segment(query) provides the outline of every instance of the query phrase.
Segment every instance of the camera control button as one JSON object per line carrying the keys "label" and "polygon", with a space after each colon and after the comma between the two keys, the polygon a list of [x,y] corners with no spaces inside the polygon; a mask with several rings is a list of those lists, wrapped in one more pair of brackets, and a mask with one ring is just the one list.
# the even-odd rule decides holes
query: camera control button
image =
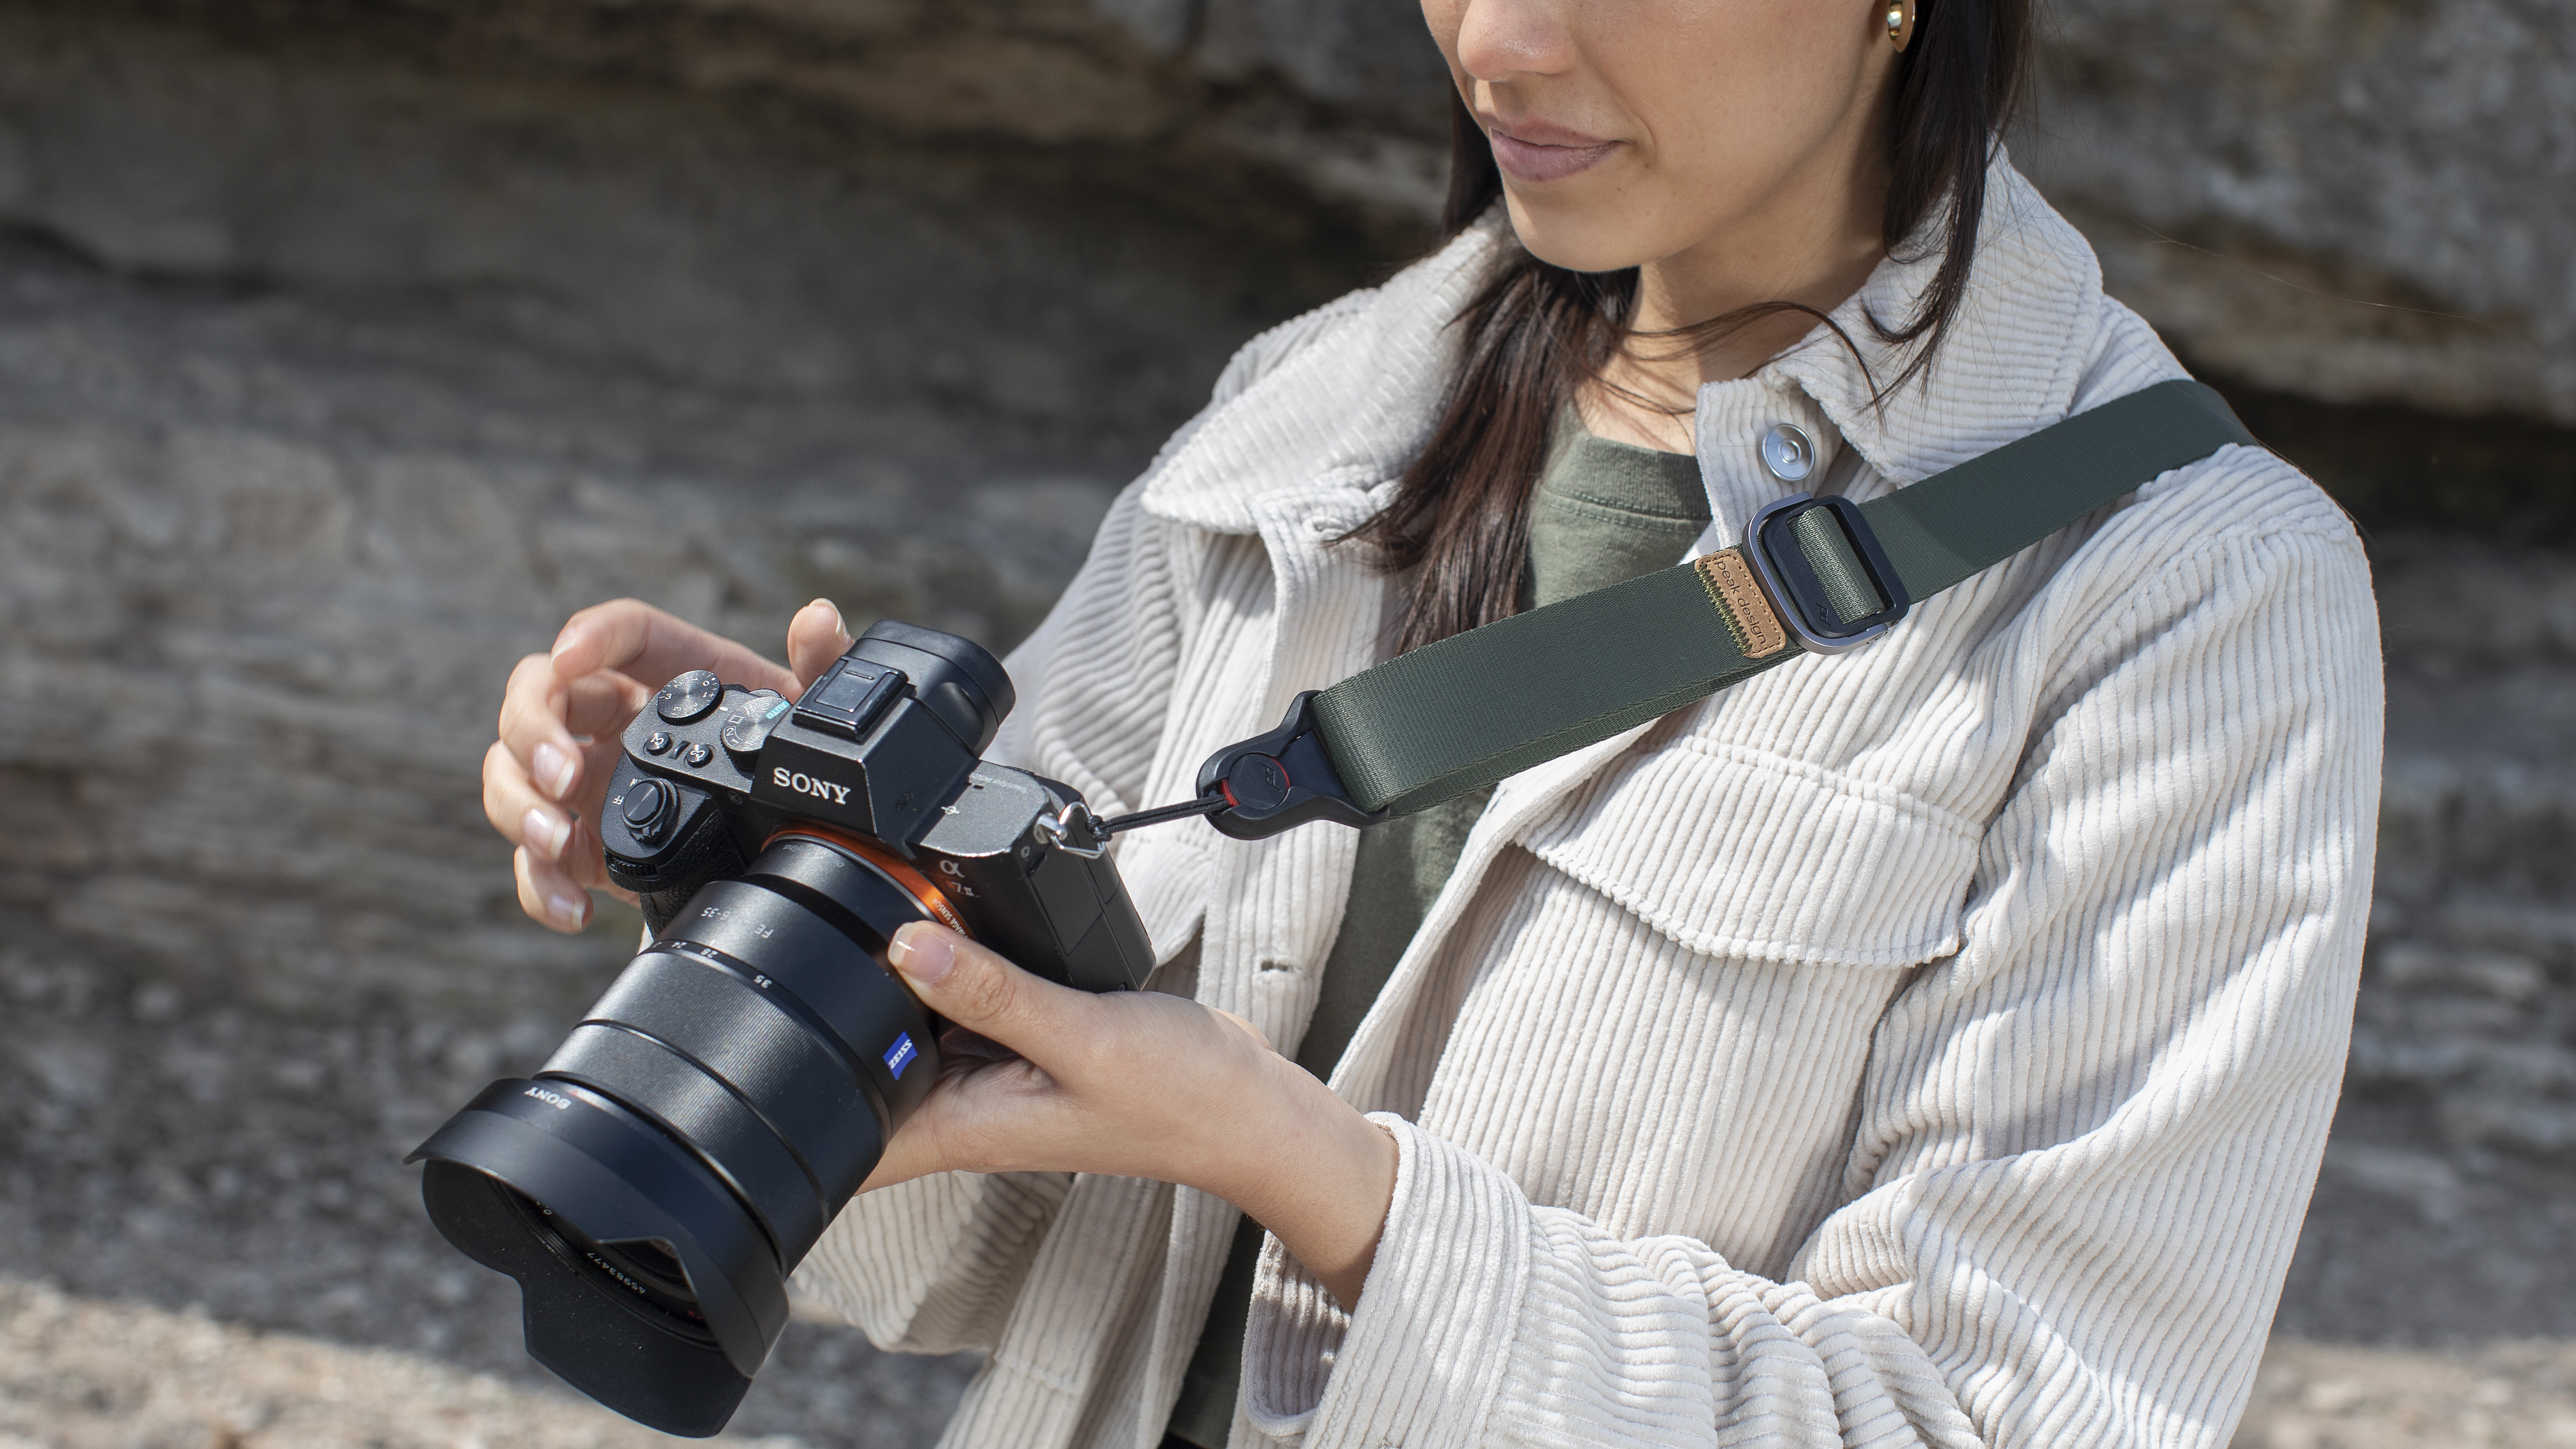
{"label": "camera control button", "polygon": [[682,675],[669,682],[656,694],[655,707],[660,718],[669,724],[684,725],[703,717],[711,711],[722,698],[723,686],[713,671],[697,670]]}
{"label": "camera control button", "polygon": [[677,813],[675,806],[676,792],[672,785],[659,779],[645,778],[637,781],[624,796],[621,814],[630,831],[640,843],[655,844],[667,830],[671,817]]}
{"label": "camera control button", "polygon": [[654,731],[645,742],[645,749],[648,754],[659,756],[667,753],[672,749],[674,742],[673,737],[666,731]]}
{"label": "camera control button", "polygon": [[793,709],[791,703],[772,691],[756,691],[741,700],[727,719],[721,731],[722,742],[728,750],[738,754],[752,754],[758,752],[779,723],[785,720]]}
{"label": "camera control button", "polygon": [[702,743],[689,745],[683,757],[686,763],[692,767],[704,767],[712,757],[713,752],[710,747]]}

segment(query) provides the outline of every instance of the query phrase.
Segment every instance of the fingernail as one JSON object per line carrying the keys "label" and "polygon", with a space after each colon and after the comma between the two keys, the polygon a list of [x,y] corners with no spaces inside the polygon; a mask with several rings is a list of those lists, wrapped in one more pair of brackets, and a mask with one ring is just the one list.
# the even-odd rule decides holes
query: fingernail
{"label": "fingernail", "polygon": [[806,607],[822,606],[831,613],[836,633],[846,638],[848,634],[843,617],[836,604],[827,598],[818,597]]}
{"label": "fingernail", "polygon": [[558,801],[565,797],[571,787],[576,763],[574,758],[550,742],[538,744],[532,753],[532,767],[536,780]]}
{"label": "fingernail", "polygon": [[889,943],[888,959],[902,974],[924,985],[936,984],[948,973],[954,962],[954,942],[943,933],[917,923],[900,929]]}
{"label": "fingernail", "polygon": [[579,930],[586,922],[589,910],[589,902],[586,896],[555,894],[548,898],[548,914],[555,923],[569,930]]}
{"label": "fingernail", "polygon": [[531,806],[523,819],[522,840],[548,860],[560,860],[569,839],[571,828],[570,821],[542,807]]}

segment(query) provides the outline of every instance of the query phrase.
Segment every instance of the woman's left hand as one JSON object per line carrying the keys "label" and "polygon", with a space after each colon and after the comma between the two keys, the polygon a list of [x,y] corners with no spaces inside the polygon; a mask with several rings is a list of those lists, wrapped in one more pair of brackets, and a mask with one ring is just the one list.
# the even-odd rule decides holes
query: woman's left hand
{"label": "woman's left hand", "polygon": [[863,1191],[940,1171],[1060,1170],[1150,1178],[1196,1187],[1232,1202],[1268,1229],[1346,1308],[1356,1305],[1393,1192],[1398,1157],[1394,1141],[1310,1074],[1273,1051],[1250,1022],[1182,998],[1153,992],[1088,993],[1047,982],[942,927],[918,922],[898,932],[889,957],[927,1007],[948,1020],[1019,1054],[1017,1059],[973,1061],[950,1053],[940,1083],[892,1141]]}

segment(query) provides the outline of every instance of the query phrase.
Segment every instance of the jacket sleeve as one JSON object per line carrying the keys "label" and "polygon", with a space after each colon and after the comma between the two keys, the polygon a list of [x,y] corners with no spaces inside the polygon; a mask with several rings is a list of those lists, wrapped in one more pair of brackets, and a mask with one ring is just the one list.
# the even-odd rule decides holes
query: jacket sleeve
{"label": "jacket sleeve", "polygon": [[[1167,443],[1146,473],[1114,501],[1079,572],[1039,628],[1005,662],[1020,700],[987,755],[1074,786],[1103,815],[1140,808],[1164,729],[1195,591],[1191,580],[1210,543],[1193,529],[1156,518],[1142,502],[1157,475],[1226,405],[1337,319],[1364,307],[1372,294],[1363,291],[1273,329],[1242,347],[1220,377],[1209,404]],[[993,1347],[1042,1236],[1070,1186],[1070,1175],[944,1173],[884,1188],[852,1200],[798,1269],[797,1287],[859,1325],[880,1348],[933,1354]]]}
{"label": "jacket sleeve", "polygon": [[1960,953],[1922,968],[1876,1028],[1840,1207],[1802,1245],[1785,1282],[1763,1279],[1688,1237],[1620,1238],[1579,1213],[1538,1205],[1493,1165],[1396,1117],[1400,1178],[1364,1295],[1350,1316],[1270,1242],[1247,1343],[1247,1409],[1255,1428],[1311,1446],[1522,1444],[2209,1445],[2224,1443],[2246,1398],[2337,1100],[2368,904],[2382,715],[2376,623],[2364,564],[2351,537],[2307,528],[2209,542],[2146,579],[2057,671],[2013,788],[1982,842]]}

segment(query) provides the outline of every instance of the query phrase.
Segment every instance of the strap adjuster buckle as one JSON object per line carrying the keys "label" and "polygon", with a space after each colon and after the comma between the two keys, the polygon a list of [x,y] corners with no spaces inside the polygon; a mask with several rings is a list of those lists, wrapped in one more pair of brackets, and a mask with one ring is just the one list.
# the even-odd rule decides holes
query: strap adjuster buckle
{"label": "strap adjuster buckle", "polygon": [[[1753,517],[1743,550],[1762,589],[1783,623],[1805,651],[1824,654],[1846,653],[1874,641],[1905,617],[1913,602],[1857,505],[1842,497],[1795,494],[1767,505]],[[1830,558],[1821,570],[1800,541],[1801,532],[1813,533],[1820,525],[1810,520],[1816,517],[1837,531],[1825,541],[1828,549],[1836,537],[1848,547],[1848,558]],[[1848,605],[1862,603],[1861,610],[1845,618]],[[1857,578],[1847,565],[1858,564]]]}

